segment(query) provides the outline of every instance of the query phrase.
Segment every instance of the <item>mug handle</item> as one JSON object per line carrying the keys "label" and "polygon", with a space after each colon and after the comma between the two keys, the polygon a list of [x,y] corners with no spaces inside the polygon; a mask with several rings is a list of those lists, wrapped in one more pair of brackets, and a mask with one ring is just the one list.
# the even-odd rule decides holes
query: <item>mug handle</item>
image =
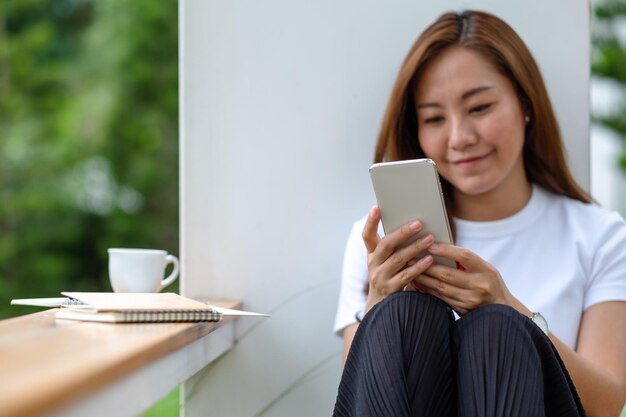
{"label": "mug handle", "polygon": [[174,264],[173,265],[173,270],[169,276],[163,280],[161,282],[161,289],[173,283],[176,279],[178,275],[179,269],[179,262],[177,257],[173,255],[168,254],[166,257],[166,265],[170,263]]}

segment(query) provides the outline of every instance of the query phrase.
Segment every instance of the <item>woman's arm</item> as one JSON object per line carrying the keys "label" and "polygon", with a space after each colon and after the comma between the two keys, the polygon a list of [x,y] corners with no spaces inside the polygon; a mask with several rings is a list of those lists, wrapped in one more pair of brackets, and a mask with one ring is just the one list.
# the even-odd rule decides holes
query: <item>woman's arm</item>
{"label": "woman's arm", "polygon": [[432,255],[427,255],[416,261],[416,257],[427,250],[435,242],[432,234],[428,233],[406,246],[400,248],[407,240],[416,235],[422,230],[423,226],[421,222],[417,220],[406,224],[381,238],[377,233],[379,223],[382,218],[379,207],[373,207],[370,211],[363,230],[362,235],[367,252],[367,262],[369,282],[369,289],[365,312],[367,313],[373,306],[392,293],[402,290],[428,269],[433,263]]}
{"label": "woman's arm", "polygon": [[[572,349],[551,333],[549,337],[558,351],[573,381],[586,412],[589,417],[618,417],[623,409],[626,398],[626,302],[604,302],[592,306],[585,311],[582,318],[576,351]],[[533,313],[516,299],[512,306],[525,315],[530,317]]]}
{"label": "woman's arm", "polygon": [[[575,385],[584,407],[589,417],[598,417],[605,416],[618,417],[626,399],[626,302],[605,302],[594,305],[586,310],[582,317],[576,351],[570,348],[552,334],[548,335],[562,358]],[[497,270],[469,250],[450,245],[431,245],[429,250],[432,254],[444,256],[456,261],[464,268],[457,270],[435,264],[415,281],[428,292],[444,300],[462,315],[482,305],[498,303],[509,305],[527,317],[532,315],[531,311],[509,292]]]}
{"label": "woman's arm", "polygon": [[[379,207],[373,207],[370,211],[362,232],[362,236],[367,252],[367,262],[369,281],[369,289],[365,312],[369,311],[373,306],[391,293],[402,290],[417,277],[423,273],[433,262],[432,256],[428,255],[418,261],[414,260],[417,255],[424,252],[435,241],[431,234],[426,235],[407,246],[395,250],[410,238],[421,231],[423,225],[417,221],[406,224],[395,231],[381,238],[377,233],[380,220],[380,211]],[[343,359],[344,365],[359,323],[354,323],[344,328],[343,333],[344,342],[343,347]]]}
{"label": "woman's arm", "polygon": [[342,365],[346,365],[345,364],[355,333],[359,326],[358,322],[353,324],[348,326],[343,330],[343,348]]}
{"label": "woman's arm", "polygon": [[609,416],[619,416],[626,400],[626,302],[604,302],[590,307],[583,313],[576,351],[570,348],[550,333],[550,338],[556,347],[566,366],[580,396],[584,407],[589,417]]}

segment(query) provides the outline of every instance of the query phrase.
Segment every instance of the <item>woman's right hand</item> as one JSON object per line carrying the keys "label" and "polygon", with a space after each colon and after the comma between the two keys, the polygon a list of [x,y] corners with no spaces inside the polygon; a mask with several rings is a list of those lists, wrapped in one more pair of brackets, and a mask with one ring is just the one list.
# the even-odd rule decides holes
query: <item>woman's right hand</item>
{"label": "woman's right hand", "polygon": [[373,207],[370,211],[362,233],[362,237],[366,247],[368,255],[369,289],[368,298],[365,312],[387,296],[395,292],[402,290],[429,267],[433,262],[432,255],[426,255],[415,263],[414,258],[429,247],[434,241],[432,234],[427,234],[404,248],[396,249],[407,240],[421,231],[423,225],[418,221],[409,222],[391,233],[386,235],[382,239],[377,232],[381,216],[379,207]]}

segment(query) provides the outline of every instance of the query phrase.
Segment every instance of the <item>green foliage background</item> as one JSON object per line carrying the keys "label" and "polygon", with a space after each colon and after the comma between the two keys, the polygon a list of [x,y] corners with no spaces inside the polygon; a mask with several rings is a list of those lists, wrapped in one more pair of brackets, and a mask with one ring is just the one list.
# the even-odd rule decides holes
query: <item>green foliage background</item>
{"label": "green foliage background", "polygon": [[62,290],[110,290],[107,273],[107,247],[136,247],[161,248],[178,254],[178,25],[177,0],[4,0],[0,2],[0,318],[23,314],[29,309],[8,305],[11,298],[56,296]]}
{"label": "green foliage background", "polygon": [[594,115],[593,121],[613,131],[621,141],[623,150],[617,161],[622,170],[626,172],[626,102],[623,98],[626,91],[626,0],[600,0],[594,2],[594,17],[592,29],[592,72],[594,77],[601,78],[612,81],[614,87],[621,98],[621,102],[610,114]]}

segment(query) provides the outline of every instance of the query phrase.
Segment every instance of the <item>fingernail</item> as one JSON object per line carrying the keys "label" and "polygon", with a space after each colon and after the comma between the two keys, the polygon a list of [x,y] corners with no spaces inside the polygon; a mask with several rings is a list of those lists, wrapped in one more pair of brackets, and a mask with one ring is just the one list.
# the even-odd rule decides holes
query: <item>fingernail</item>
{"label": "fingernail", "polygon": [[439,244],[435,243],[434,243],[427,249],[431,250],[429,249],[433,249],[435,250],[439,249]]}
{"label": "fingernail", "polygon": [[421,263],[425,265],[427,265],[433,262],[433,257],[429,255],[427,255],[421,259]]}
{"label": "fingernail", "polygon": [[414,230],[418,230],[421,226],[421,223],[419,221],[415,221],[410,224],[410,229]]}
{"label": "fingernail", "polygon": [[421,238],[421,242],[424,244],[428,244],[434,242],[434,238],[433,235],[429,234]]}

